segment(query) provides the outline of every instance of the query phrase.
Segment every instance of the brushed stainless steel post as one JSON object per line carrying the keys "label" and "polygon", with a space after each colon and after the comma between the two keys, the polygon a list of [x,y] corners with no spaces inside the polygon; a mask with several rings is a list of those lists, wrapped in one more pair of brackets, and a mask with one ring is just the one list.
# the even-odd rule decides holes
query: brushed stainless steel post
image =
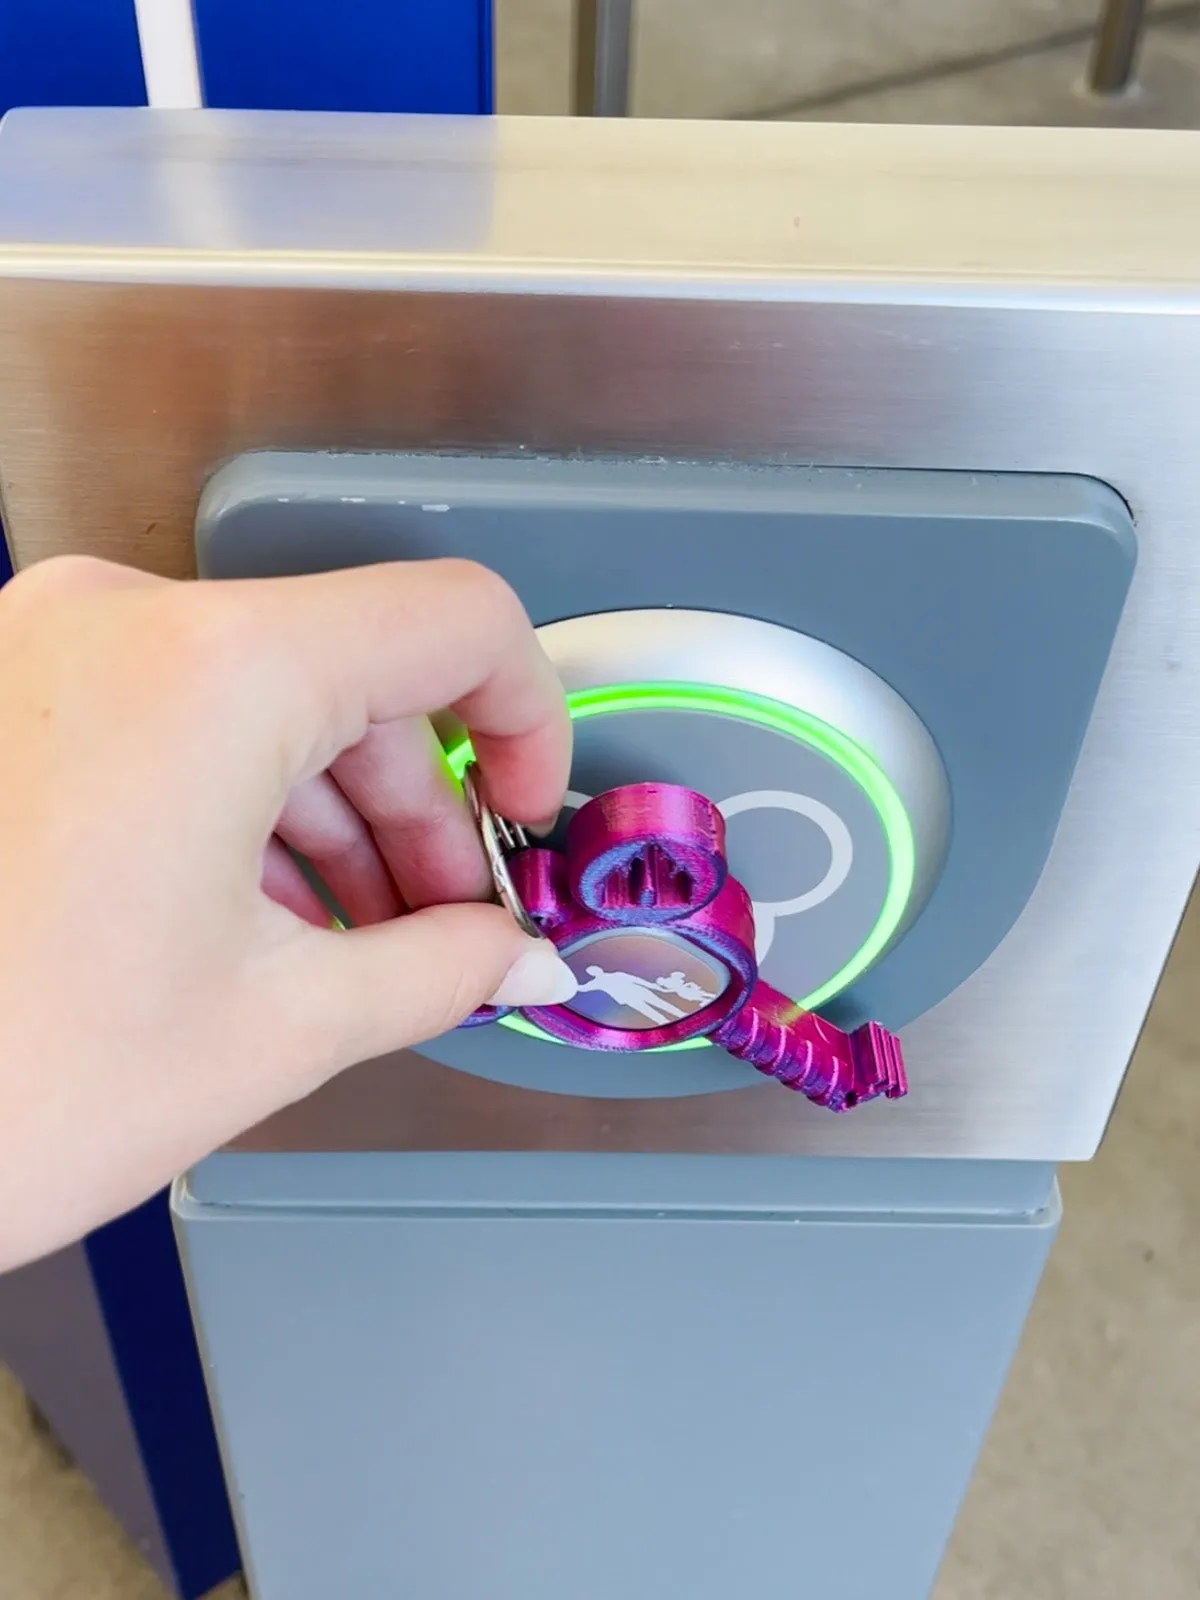
{"label": "brushed stainless steel post", "polygon": [[573,51],[575,80],[573,108],[575,115],[617,117],[628,115],[631,71],[632,0],[576,0],[574,11]]}
{"label": "brushed stainless steel post", "polygon": [[1087,88],[1098,95],[1115,96],[1125,92],[1132,86],[1144,30],[1146,9],[1145,0],[1106,0],[1088,67]]}

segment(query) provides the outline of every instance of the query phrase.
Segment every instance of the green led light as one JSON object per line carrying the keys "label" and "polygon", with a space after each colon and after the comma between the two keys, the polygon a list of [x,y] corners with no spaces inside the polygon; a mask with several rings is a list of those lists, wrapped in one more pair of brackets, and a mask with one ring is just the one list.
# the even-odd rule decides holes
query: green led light
{"label": "green led light", "polygon": [[[874,807],[884,831],[890,858],[889,884],[879,916],[869,935],[849,961],[821,987],[797,1002],[805,1009],[814,1009],[846,988],[874,962],[894,935],[909,902],[915,875],[915,847],[911,824],[902,801],[885,773],[863,748],[840,731],[807,712],[770,698],[713,685],[654,682],[606,686],[568,693],[567,702],[574,722],[597,716],[646,710],[699,712],[720,715],[765,727],[804,743],[834,762],[857,784]],[[465,737],[447,751],[449,766],[460,781],[473,752]],[[546,1042],[558,1042],[518,1015],[509,1015],[500,1024]],[[709,1040],[701,1038],[662,1048],[676,1050],[708,1046]]]}

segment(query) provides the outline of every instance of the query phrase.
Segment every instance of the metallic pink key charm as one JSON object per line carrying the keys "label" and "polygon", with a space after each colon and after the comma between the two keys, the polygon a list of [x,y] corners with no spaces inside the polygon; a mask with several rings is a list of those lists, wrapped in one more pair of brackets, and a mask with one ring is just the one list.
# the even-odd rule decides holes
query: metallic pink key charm
{"label": "metallic pink key charm", "polygon": [[[715,805],[693,791],[669,784],[638,784],[612,790],[583,805],[568,825],[565,852],[527,846],[506,857],[496,881],[504,903],[517,902],[531,923],[554,943],[579,980],[579,991],[567,1004],[524,1009],[528,1020],[559,1041],[592,1050],[642,1051],[706,1035],[731,1054],[830,1110],[843,1111],[881,1094],[896,1099],[908,1090],[898,1039],[874,1022],[848,1034],[802,1008],[757,977],[752,904],[743,886],[727,872],[724,820]],[[500,1012],[486,1007],[467,1021],[471,1026],[493,1020]],[[472,803],[479,815],[478,789],[471,787]]]}

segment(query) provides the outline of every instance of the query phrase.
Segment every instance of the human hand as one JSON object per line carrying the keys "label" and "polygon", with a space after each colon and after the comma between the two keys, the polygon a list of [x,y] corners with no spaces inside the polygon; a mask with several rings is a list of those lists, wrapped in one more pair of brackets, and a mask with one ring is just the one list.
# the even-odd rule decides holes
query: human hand
{"label": "human hand", "polygon": [[[561,688],[513,591],[486,570],[460,561],[406,563],[281,580],[186,584],[83,558],[62,558],[28,569],[0,593],[0,1198],[0,1269],[61,1245],[138,1201],[223,1142],[351,1064],[442,1033],[486,1000],[542,1005],[570,997],[575,982],[548,942],[532,942],[492,903],[487,867],[457,786],[448,773],[427,715],[449,707],[469,728],[490,798],[500,812],[525,825],[549,824],[564,798],[571,738]],[[339,934],[284,845],[306,854],[356,926]]]}

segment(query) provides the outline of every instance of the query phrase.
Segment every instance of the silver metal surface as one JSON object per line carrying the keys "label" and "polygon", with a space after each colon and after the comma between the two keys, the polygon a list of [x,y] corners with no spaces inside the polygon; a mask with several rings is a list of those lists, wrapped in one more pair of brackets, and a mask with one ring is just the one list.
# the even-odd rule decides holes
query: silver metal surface
{"label": "silver metal surface", "polygon": [[1105,0],[1088,68],[1087,87],[1094,93],[1108,96],[1119,95],[1129,90],[1133,84],[1138,55],[1143,37],[1146,17],[1146,0]]}
{"label": "silver metal surface", "polygon": [[472,760],[464,771],[462,783],[470,812],[477,826],[498,899],[528,937],[543,938],[542,931],[526,910],[514,885],[508,868],[506,856],[514,850],[527,848],[528,840],[523,829],[501,817],[488,806],[481,791],[478,766]]}
{"label": "silver metal surface", "polygon": [[1087,1157],[1099,1142],[1190,888],[1200,853],[1200,455],[1194,441],[1200,381],[1200,134],[1172,132],[680,123],[593,119],[429,123],[421,119],[114,111],[21,114],[0,132],[0,480],[9,535],[20,564],[71,548],[188,575],[197,493],[215,465],[248,448],[482,449],[508,453],[596,453],[1089,474],[1110,482],[1132,506],[1141,546],[1133,586],[1047,867],[1023,916],[981,970],[904,1033],[912,1095],[839,1118],[796,1105],[773,1086],[675,1101],[604,1102],[518,1090],[408,1057],[364,1065],[250,1136],[252,1147],[758,1150],[1054,1160]]}
{"label": "silver metal surface", "polygon": [[573,618],[538,628],[538,637],[568,691],[650,681],[714,685],[765,697],[809,713],[848,736],[873,757],[896,790],[912,825],[916,860],[913,887],[904,916],[888,948],[902,935],[928,900],[944,862],[950,829],[950,792],[940,755],[928,730],[901,696],[867,667],[824,642],[760,620],[735,615],[683,610],[636,610]]}
{"label": "silver metal surface", "polygon": [[633,0],[574,0],[573,11],[574,96],[573,109],[575,115],[617,117],[627,116],[629,107],[633,25]]}

